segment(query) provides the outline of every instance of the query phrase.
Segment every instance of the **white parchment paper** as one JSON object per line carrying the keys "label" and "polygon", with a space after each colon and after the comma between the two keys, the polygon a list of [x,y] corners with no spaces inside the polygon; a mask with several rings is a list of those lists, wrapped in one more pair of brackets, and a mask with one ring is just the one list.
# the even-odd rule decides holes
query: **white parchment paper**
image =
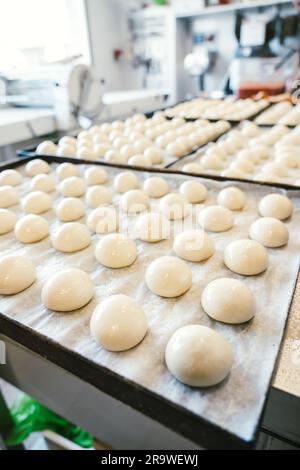
{"label": "white parchment paper", "polygon": [[[24,246],[15,240],[13,233],[0,237],[0,254],[18,253],[29,256],[37,266],[37,283],[22,293],[10,297],[0,296],[0,313],[21,323],[95,363],[112,370],[121,376],[131,380],[197,415],[202,417],[245,440],[251,439],[258,423],[278,352],[298,271],[300,247],[300,200],[296,191],[289,192],[295,209],[292,219],[286,222],[290,235],[289,245],[279,249],[269,249],[269,266],[267,271],[261,275],[247,278],[233,274],[223,265],[223,252],[227,244],[234,240],[247,237],[250,224],[259,217],[257,209],[260,198],[273,191],[269,188],[253,184],[237,183],[236,185],[245,191],[247,198],[246,208],[240,212],[236,212],[234,228],[225,233],[211,234],[215,244],[215,255],[204,263],[188,263],[193,273],[192,289],[179,299],[161,299],[149,291],[144,280],[145,272],[151,261],[167,254],[172,254],[172,239],[155,244],[148,244],[138,241],[138,259],[131,267],[119,270],[110,270],[99,265],[94,256],[94,250],[99,236],[93,235],[93,245],[78,253],[68,255],[59,253],[52,248],[50,238],[34,245]],[[178,382],[167,370],[164,360],[165,347],[173,332],[185,324],[199,324],[211,327],[225,336],[233,345],[235,360],[230,376],[221,384],[210,389],[192,389]],[[148,335],[139,346],[130,351],[122,353],[111,353],[102,349],[92,340],[89,330],[90,317],[98,302],[116,293],[123,293],[134,297],[143,307],[147,316],[149,327]],[[254,292],[257,304],[257,313],[253,321],[241,326],[231,326],[211,321],[200,305],[201,292],[209,282],[223,275],[244,280]],[[86,307],[74,313],[64,314],[49,311],[41,303],[40,297],[42,286],[51,275],[68,267],[76,267],[84,270],[90,274],[95,285],[95,297]],[[205,204],[194,205],[191,216],[187,220],[184,229],[192,228],[197,215],[205,206],[216,203],[218,192],[230,184],[196,178],[205,184],[209,191],[209,197]],[[182,183],[191,177],[167,174],[163,175],[169,182],[173,191],[177,191]],[[59,223],[55,217],[55,211],[45,214],[51,225],[51,232],[55,231]],[[114,177],[120,170],[109,167],[110,181],[107,186],[111,185]],[[26,177],[20,189],[20,195],[28,191],[29,181]],[[152,174],[137,172],[141,183]],[[182,230],[180,221],[173,224],[173,233]],[[55,207],[61,198],[56,192],[53,196]],[[130,218],[129,225],[133,226],[139,216]],[[152,210],[158,210],[158,202],[153,200]],[[118,206],[119,196],[115,194],[113,203]],[[20,208],[14,208],[18,215],[22,213]],[[282,190],[274,188],[274,192],[286,193]],[[126,218],[120,226],[123,232]],[[81,164],[81,173],[86,167]]]}

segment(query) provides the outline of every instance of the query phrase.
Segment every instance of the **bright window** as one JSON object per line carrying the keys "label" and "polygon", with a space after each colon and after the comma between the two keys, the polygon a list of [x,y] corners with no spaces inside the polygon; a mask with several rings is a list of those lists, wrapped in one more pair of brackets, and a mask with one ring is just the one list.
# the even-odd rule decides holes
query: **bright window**
{"label": "bright window", "polygon": [[82,54],[82,62],[90,63],[89,43],[84,0],[0,0],[0,15],[1,19],[0,34],[0,72],[26,71],[37,65],[64,59],[70,56]]}

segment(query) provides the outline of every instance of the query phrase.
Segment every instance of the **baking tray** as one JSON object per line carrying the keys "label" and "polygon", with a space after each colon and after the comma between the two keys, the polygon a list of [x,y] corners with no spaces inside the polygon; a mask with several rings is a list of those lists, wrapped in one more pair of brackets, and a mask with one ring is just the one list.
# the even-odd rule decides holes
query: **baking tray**
{"label": "baking tray", "polygon": [[[178,171],[184,174],[194,175],[196,174],[183,172],[182,169],[185,164],[201,162],[202,155],[203,157],[207,148],[209,148],[209,144],[206,145],[190,154],[179,159],[173,163],[166,166],[167,169]],[[287,168],[291,176],[284,178],[278,177],[277,181],[272,181],[271,184],[280,186],[284,188],[299,188],[299,184],[295,184],[298,180],[300,183],[300,168],[296,169]],[[208,170],[203,171],[199,176],[208,177],[214,177],[221,178],[220,173],[224,170]],[[260,183],[260,180],[255,180],[249,173],[248,177],[240,179],[238,178],[229,178],[238,181],[242,181]],[[276,126],[258,126],[262,133],[269,131]],[[262,160],[261,168],[264,164],[271,163],[273,160],[272,159]],[[230,162],[233,161],[237,154],[232,154],[230,158]],[[227,133],[219,137],[216,141],[221,140],[225,137]],[[238,151],[246,149],[249,147],[245,147],[239,150]],[[228,179],[227,176],[222,179],[224,180]],[[296,128],[290,128],[291,131]],[[239,127],[234,127],[237,129]]]}
{"label": "baking tray", "polygon": [[[280,344],[298,273],[300,235],[298,231],[300,212],[300,200],[296,191],[288,190],[296,208],[294,216],[288,224],[291,235],[290,247],[279,250],[270,250],[270,269],[263,275],[248,279],[259,301],[263,282],[264,304],[254,322],[242,326],[234,327],[214,323],[201,311],[199,303],[201,289],[213,278],[228,275],[238,277],[223,267],[221,251],[230,240],[246,235],[248,225],[257,217],[256,208],[258,200],[272,190],[282,192],[282,188],[275,188],[270,184],[238,183],[248,193],[249,203],[245,224],[245,214],[237,214],[237,222],[243,218],[243,224],[237,223],[238,233],[214,234],[217,251],[212,272],[207,264],[191,264],[194,276],[194,284],[190,292],[178,300],[161,299],[149,293],[144,284],[140,282],[141,274],[152,255],[156,257],[168,253],[170,241],[147,247],[147,255],[140,251],[142,244],[138,243],[140,255],[137,265],[117,272],[113,271],[114,281],[111,285],[111,273],[95,264],[92,248],[73,255],[54,254],[49,240],[25,248],[15,241],[10,243],[11,236],[0,237],[0,250],[12,249],[45,263],[38,270],[39,281],[33,287],[13,298],[0,298],[0,328],[2,333],[29,349],[95,386],[106,393],[131,406],[207,448],[250,448],[254,445]],[[98,298],[122,291],[134,296],[143,303],[150,325],[150,332],[142,344],[134,350],[117,355],[103,351],[90,339],[88,329],[90,315],[95,305],[95,300],[85,308],[73,314],[62,315],[47,311],[39,302],[40,285],[50,273],[68,265],[80,267],[89,272],[97,271],[94,279]],[[172,332],[182,325],[199,322],[218,330],[230,339],[236,352],[236,363],[228,380],[216,387],[203,390],[192,389],[177,382],[166,369],[163,358],[164,347]],[[161,174],[177,187],[179,183],[189,178],[174,172],[143,169],[136,172],[142,180],[150,174]],[[220,178],[197,178],[208,186],[214,200],[216,191],[229,184]],[[0,170],[21,166],[19,160],[1,166]],[[106,163],[109,173],[116,174],[123,166],[116,168]],[[49,163],[61,163],[61,157],[45,157]],[[89,167],[87,162],[69,158],[64,160]],[[262,357],[266,362],[262,368]],[[22,163],[32,160],[28,157]]]}
{"label": "baking tray", "polygon": [[[166,159],[165,164],[157,165],[153,167],[156,171],[162,169],[170,167],[177,162],[189,156],[193,153],[197,152],[204,148],[210,143],[214,143],[218,141],[218,139],[227,134],[233,128],[230,128],[224,132],[217,137],[213,139],[211,139],[206,143],[198,147],[198,148],[179,158],[173,157],[166,153]],[[38,157],[44,159],[48,156],[44,155],[37,155],[36,150],[38,144],[17,150],[17,154],[20,158],[29,157]],[[142,168],[140,167],[134,167],[131,165],[124,165],[125,167],[130,168]],[[109,166],[114,166],[118,167],[118,164],[108,163]],[[94,164],[96,160],[84,160]],[[60,157],[62,162],[68,157]],[[52,140],[56,144],[58,143],[59,139]],[[97,161],[101,163],[106,164],[106,162],[102,160]],[[156,146],[154,142],[153,144],[154,148]],[[76,137],[76,134],[72,134],[72,135]],[[55,155],[50,157],[56,157]]]}

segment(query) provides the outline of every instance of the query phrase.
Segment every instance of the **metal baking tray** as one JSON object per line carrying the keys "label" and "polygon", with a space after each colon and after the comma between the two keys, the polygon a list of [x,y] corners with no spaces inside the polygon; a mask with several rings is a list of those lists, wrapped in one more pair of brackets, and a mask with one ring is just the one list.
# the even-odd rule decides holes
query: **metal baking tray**
{"label": "metal baking tray", "polygon": [[[70,256],[55,253],[48,239],[40,244],[24,247],[6,236],[0,238],[0,248],[2,252],[8,249],[30,255],[31,259],[39,259],[42,264],[38,271],[39,280],[34,286],[23,293],[10,298],[0,297],[0,328],[2,333],[117,399],[158,421],[206,448],[250,448],[254,446],[271,380],[298,274],[300,234],[298,228],[300,213],[300,199],[297,191],[286,188],[295,205],[295,214],[288,224],[291,235],[290,245],[280,250],[270,250],[270,267],[265,274],[247,279],[254,291],[260,306],[256,321],[235,327],[212,322],[200,308],[200,292],[209,281],[224,274],[239,278],[224,267],[222,253],[224,246],[233,239],[247,236],[247,227],[257,216],[256,207],[259,199],[272,191],[284,192],[282,188],[269,184],[242,183],[235,183],[247,192],[250,211],[236,215],[237,225],[232,231],[213,235],[217,250],[211,269],[209,263],[190,265],[193,271],[194,283],[191,291],[178,300],[158,298],[149,292],[143,283],[144,269],[151,258],[167,254],[171,248],[169,240],[156,245],[147,246],[144,254],[142,244],[138,242],[139,259],[136,265],[123,270],[111,272],[102,268],[95,262],[92,247]],[[150,331],[145,340],[134,350],[119,354],[105,352],[95,345],[89,335],[89,319],[97,300],[74,314],[63,315],[50,312],[41,305],[39,295],[42,282],[48,277],[49,273],[66,266],[80,267],[93,275],[97,298],[122,291],[137,298],[143,304],[149,321]],[[236,353],[235,365],[228,379],[218,386],[210,389],[192,389],[181,384],[174,379],[165,367],[163,353],[166,342],[173,331],[182,325],[196,322],[211,326],[229,338],[233,345]],[[155,174],[163,175],[174,188],[191,177],[164,170],[145,169],[135,170],[141,180]],[[210,203],[215,200],[216,192],[230,183],[221,178],[196,178],[210,188]],[[0,170],[19,167],[33,158],[28,158],[1,165]],[[128,167],[122,165],[117,168],[106,163],[106,168],[111,176]],[[87,167],[92,164],[82,160],[65,158],[70,162]],[[62,162],[61,157],[45,157],[46,161],[53,164]],[[49,221],[53,224],[53,214],[49,213]]]}

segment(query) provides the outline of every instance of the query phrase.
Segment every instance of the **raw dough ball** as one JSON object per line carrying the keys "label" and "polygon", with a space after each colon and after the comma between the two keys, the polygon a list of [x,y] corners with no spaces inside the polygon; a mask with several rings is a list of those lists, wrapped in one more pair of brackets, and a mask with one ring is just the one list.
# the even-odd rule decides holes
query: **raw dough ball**
{"label": "raw dough ball", "polygon": [[191,180],[193,181],[187,181],[183,183],[180,187],[180,193],[185,196],[188,201],[192,204],[200,203],[206,200],[208,192],[206,187],[202,184],[196,181]]}
{"label": "raw dough ball", "polygon": [[58,166],[56,170],[56,173],[61,181],[66,179],[70,177],[77,176],[79,175],[79,171],[76,165],[75,165],[71,163],[63,163]]}
{"label": "raw dough ball", "polygon": [[113,195],[112,190],[104,186],[94,186],[87,190],[86,201],[88,206],[94,209],[95,208],[99,207],[101,205],[109,204],[113,201],[112,200]]}
{"label": "raw dough ball", "polygon": [[52,141],[45,141],[41,143],[40,143],[37,148],[36,151],[37,155],[50,155],[54,156],[56,155],[57,147]]}
{"label": "raw dough ball", "polygon": [[48,163],[40,159],[35,159],[28,162],[25,167],[25,171],[28,177],[33,177],[39,174],[46,174],[50,173],[50,167]]}
{"label": "raw dough ball", "polygon": [[49,233],[49,225],[47,221],[42,217],[34,214],[30,214],[19,219],[15,227],[15,236],[17,240],[24,244],[30,244],[38,242],[48,237]]}
{"label": "raw dough ball", "polygon": [[187,154],[187,150],[185,145],[181,141],[177,140],[168,144],[166,150],[168,154],[174,157],[179,158],[180,158]]}
{"label": "raw dough ball", "polygon": [[169,192],[170,188],[169,184],[168,183],[164,178],[160,177],[151,177],[146,179],[143,186],[143,190],[147,193],[150,198],[160,198],[164,196]]}
{"label": "raw dough ball", "polygon": [[221,159],[218,155],[214,154],[210,154],[212,155],[205,155],[201,160],[201,162],[204,168],[214,170],[220,170],[223,168],[223,164]]}
{"label": "raw dough ball", "polygon": [[80,251],[88,247],[91,243],[91,238],[90,233],[86,226],[80,223],[76,222],[71,222],[63,225],[53,234],[52,239],[52,243],[54,248],[58,251],[65,253],[72,253]]}
{"label": "raw dough ball", "polygon": [[92,336],[97,343],[106,350],[116,352],[129,350],[139,344],[145,336],[147,331],[147,321],[143,309],[130,297],[123,295],[114,295],[105,300],[97,307],[92,316],[90,326]]}
{"label": "raw dough ball", "polygon": [[122,209],[126,212],[130,214],[136,214],[142,212],[146,210],[150,207],[150,201],[148,195],[144,192],[140,190],[130,190],[122,196],[120,203]]}
{"label": "raw dough ball", "polygon": [[299,164],[299,160],[298,160],[297,156],[291,153],[281,153],[277,155],[276,160],[276,164],[277,162],[280,166],[281,167],[286,167],[294,169],[294,168],[298,168]]}
{"label": "raw dough ball", "polygon": [[210,236],[201,230],[191,230],[183,232],[176,237],[174,243],[173,248],[177,256],[187,261],[196,262],[200,262],[206,260],[212,256],[214,252],[214,244]]}
{"label": "raw dough ball", "polygon": [[83,178],[74,176],[64,179],[60,184],[59,189],[61,193],[64,197],[80,197],[84,195],[86,191],[86,184]]}
{"label": "raw dough ball", "polygon": [[99,143],[94,146],[94,151],[97,159],[103,159],[107,152],[109,152],[111,149],[112,151],[111,144],[107,142],[103,142]]}
{"label": "raw dough ball", "polygon": [[0,235],[3,235],[10,232],[14,229],[17,219],[15,213],[9,210],[5,209],[0,209]]}
{"label": "raw dough ball", "polygon": [[238,274],[250,276],[259,274],[266,270],[268,266],[268,254],[265,248],[259,243],[253,240],[243,239],[231,242],[226,248],[224,254],[224,261],[226,266],[232,271]]}
{"label": "raw dough ball", "polygon": [[63,222],[71,222],[76,221],[84,217],[85,213],[85,208],[84,204],[80,199],[76,198],[65,198],[58,204],[56,212],[58,219]]}
{"label": "raw dough ball", "polygon": [[59,141],[59,145],[61,146],[65,145],[69,145],[75,147],[77,146],[77,139],[75,137],[69,136],[63,136]]}
{"label": "raw dough ball", "polygon": [[209,231],[214,232],[224,232],[232,228],[234,223],[234,219],[233,215],[231,211],[225,207],[214,205],[206,208],[200,213],[199,218],[199,222],[202,228]]}
{"label": "raw dough ball", "polygon": [[94,287],[89,275],[83,271],[78,269],[67,269],[57,273],[50,278],[43,287],[41,295],[43,304],[50,310],[61,312],[68,312],[77,310],[88,304],[94,295]]}
{"label": "raw dough ball", "polygon": [[161,214],[157,213],[150,213],[143,215],[139,218],[135,228],[136,232],[137,238],[143,241],[153,243],[163,240],[167,239],[170,235],[170,222],[166,217]]}
{"label": "raw dough ball", "polygon": [[221,176],[226,177],[232,178],[243,179],[247,178],[247,176],[241,171],[235,168],[229,168],[221,173]]}
{"label": "raw dough ball", "polygon": [[145,167],[151,167],[152,165],[152,163],[149,157],[147,157],[144,155],[136,155],[132,157],[131,157],[128,162],[130,166]]}
{"label": "raw dough ball", "polygon": [[150,264],[146,272],[146,284],[151,291],[157,295],[167,298],[173,298],[181,296],[191,288],[192,284],[192,273],[188,265],[184,261],[172,256],[165,256],[157,259]]}
{"label": "raw dough ball", "polygon": [[280,247],[287,244],[289,238],[289,234],[288,230],[284,224],[280,220],[270,217],[265,217],[259,219],[252,224],[249,231],[249,234],[251,238],[257,241],[266,247],[275,248]]}
{"label": "raw dough ball", "polygon": [[105,154],[105,158],[104,158],[106,162],[116,164],[126,164],[127,162],[126,158],[118,151],[114,150],[110,150]]}
{"label": "raw dough ball", "polygon": [[254,295],[248,286],[244,283],[238,280],[231,278],[220,278],[209,283],[202,293],[201,303],[204,310],[209,316],[215,320],[225,323],[234,324],[240,324],[249,321],[254,317],[256,308]]}
{"label": "raw dough ball", "polygon": [[22,206],[24,211],[29,214],[34,214],[38,215],[46,212],[52,210],[52,200],[49,195],[45,193],[40,191],[36,191],[28,194],[22,201]]}
{"label": "raw dough ball", "polygon": [[97,208],[90,213],[87,220],[87,226],[92,232],[96,232],[100,234],[104,234],[114,232],[118,229],[119,223],[118,215],[116,211],[113,207],[105,206]]}
{"label": "raw dough ball", "polygon": [[5,170],[0,173],[0,185],[11,186],[17,186],[21,184],[22,182],[22,176],[18,171],[9,169],[10,170]]}
{"label": "raw dough ball", "polygon": [[189,163],[185,165],[184,165],[182,169],[184,173],[198,174],[202,174],[203,172],[203,167],[198,163]]}
{"label": "raw dough ball", "polygon": [[224,206],[231,210],[241,210],[245,207],[246,199],[244,192],[239,189],[240,188],[232,187],[227,187],[219,193],[217,201],[219,205]]}
{"label": "raw dough ball", "polygon": [[169,370],[176,379],[185,384],[194,387],[208,387],[216,385],[224,380],[231,370],[233,363],[233,353],[231,345],[223,336],[211,329],[204,326],[196,325],[188,325],[177,330],[170,339],[167,345],[165,355],[166,363]]}
{"label": "raw dough ball", "polygon": [[13,295],[23,291],[29,287],[35,282],[36,278],[36,270],[34,265],[31,260],[26,257],[15,255],[8,255],[0,258],[0,295]]}
{"label": "raw dough ball", "polygon": [[288,176],[288,169],[283,165],[277,162],[272,162],[274,163],[269,163],[263,166],[262,169],[262,173],[266,175],[275,175],[275,176],[284,178]]}
{"label": "raw dough ball", "polygon": [[243,160],[237,159],[231,163],[230,168],[231,169],[237,170],[244,173],[248,174],[249,173],[253,173],[255,169],[254,166],[254,165],[251,161],[247,160]]}
{"label": "raw dough ball", "polygon": [[108,176],[107,172],[103,168],[97,167],[91,167],[86,170],[84,175],[86,182],[89,186],[100,185],[106,183],[108,180]]}
{"label": "raw dough ball", "polygon": [[259,206],[259,212],[261,216],[266,217],[272,217],[280,220],[284,220],[290,217],[293,211],[293,207],[292,203],[289,198],[280,194],[273,193],[266,196],[260,201]]}
{"label": "raw dough ball", "polygon": [[77,151],[75,146],[67,144],[68,145],[64,144],[64,145],[58,147],[56,154],[59,157],[75,157]]}
{"label": "raw dough ball", "polygon": [[109,268],[115,269],[128,267],[134,263],[137,257],[137,250],[135,241],[129,238],[122,234],[112,234],[106,236],[99,241],[96,248],[95,255],[97,260],[103,265]]}
{"label": "raw dough ball", "polygon": [[136,151],[133,146],[129,145],[125,145],[120,149],[120,153],[125,160],[127,161],[136,154]]}
{"label": "raw dough ball", "polygon": [[85,144],[86,145],[78,147],[77,151],[76,156],[78,159],[89,160],[96,160],[97,158],[96,152],[90,147]]}
{"label": "raw dough ball", "polygon": [[133,145],[135,149],[137,154],[141,154],[144,152],[153,145],[151,141],[148,139],[143,137],[143,138],[136,140]]}
{"label": "raw dough ball", "polygon": [[114,189],[119,193],[125,193],[131,190],[136,189],[139,187],[139,182],[137,177],[134,173],[130,171],[125,171],[127,172],[122,172],[115,177],[114,184]]}
{"label": "raw dough ball", "polygon": [[170,193],[164,197],[161,201],[160,206],[160,210],[171,220],[178,220],[183,219],[190,214],[190,206],[188,201],[184,195],[176,193]]}
{"label": "raw dough ball", "polygon": [[30,185],[32,190],[37,191],[42,191],[48,193],[54,192],[56,188],[56,184],[54,178],[51,176],[43,174],[42,174],[35,176],[31,181]]}
{"label": "raw dough ball", "polygon": [[150,147],[145,150],[144,155],[151,160],[152,164],[154,165],[163,163],[164,159],[164,155],[162,150],[158,148],[154,147]]}
{"label": "raw dough ball", "polygon": [[10,186],[0,186],[0,208],[6,208],[14,206],[18,204],[19,202],[19,197],[18,193],[14,187]]}

